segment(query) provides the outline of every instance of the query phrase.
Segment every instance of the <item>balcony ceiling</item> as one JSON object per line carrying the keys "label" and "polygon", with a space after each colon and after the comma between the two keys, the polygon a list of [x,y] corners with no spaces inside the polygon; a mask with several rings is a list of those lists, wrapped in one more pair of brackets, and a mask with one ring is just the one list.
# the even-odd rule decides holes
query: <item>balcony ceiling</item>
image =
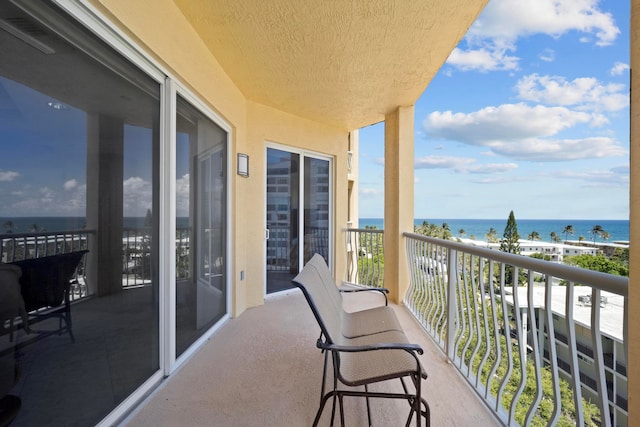
{"label": "balcony ceiling", "polygon": [[250,0],[216,1],[206,0],[173,0],[228,74],[248,99],[297,115],[346,129],[354,129],[384,120],[385,114],[398,106],[413,105],[485,5],[488,0],[432,0],[410,1],[397,0],[353,1],[282,0],[278,1]]}

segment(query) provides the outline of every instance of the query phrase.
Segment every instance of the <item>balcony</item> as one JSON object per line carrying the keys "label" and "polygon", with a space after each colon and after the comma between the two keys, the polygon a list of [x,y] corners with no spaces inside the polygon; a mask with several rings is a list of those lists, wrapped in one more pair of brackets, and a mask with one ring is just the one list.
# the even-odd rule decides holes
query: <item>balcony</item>
{"label": "balcony", "polygon": [[[129,427],[156,425],[283,426],[311,426],[319,403],[323,357],[315,345],[320,330],[302,294],[296,290],[283,295],[270,298],[264,305],[249,309],[237,318],[229,321],[159,390],[155,393],[124,423]],[[431,426],[463,425],[496,426],[500,424],[433,343],[404,306],[393,306],[410,340],[420,344],[426,352],[420,358],[430,377],[424,382],[426,397],[432,409]],[[374,400],[372,406],[372,419],[375,426],[395,426],[408,415],[408,407],[404,401]],[[362,399],[345,399],[346,426],[366,425],[366,408]],[[345,303],[347,310],[356,310],[382,303],[381,296],[354,296],[346,294]],[[319,425],[328,427],[331,410],[326,407]],[[383,387],[400,387],[400,383],[392,382]]]}
{"label": "balcony", "polygon": [[[562,416],[577,424],[627,425],[627,371],[625,338],[627,279],[443,240],[404,233],[412,282],[401,306],[393,306],[410,340],[421,345],[426,351],[421,360],[427,370],[426,395],[432,409],[432,425],[529,425],[533,420],[556,425]],[[172,378],[123,423],[129,426],[169,424],[254,425],[310,425],[319,402],[322,356],[315,346],[319,329],[302,295],[295,290],[269,298],[263,306],[251,308],[237,318],[226,322],[213,336]],[[347,281],[372,286],[383,286],[383,233],[379,230],[350,230],[346,230]],[[3,235],[3,260],[11,261],[21,257],[38,257],[85,248],[92,235],[90,231]],[[121,304],[153,289],[144,275],[144,230],[125,230],[123,236],[123,264]],[[90,298],[81,268],[74,280],[74,329],[77,337],[92,336],[95,315],[109,298]],[[374,406],[373,420],[377,425],[394,425],[406,416],[407,408],[400,402],[382,401]],[[360,425],[366,421],[364,402],[347,399],[347,424]],[[346,310],[357,310],[381,303],[379,296],[345,295]],[[188,246],[188,232],[177,229],[177,264]],[[72,360],[80,344],[55,344],[58,352],[70,352],[60,358]],[[122,311],[120,320],[110,319],[114,334],[133,320]],[[119,352],[120,365],[131,371],[129,359],[148,356]],[[65,375],[63,370],[58,374],[38,373],[37,369],[29,374],[35,378]],[[137,342],[146,335],[130,331],[125,339]],[[328,425],[330,410],[326,410],[321,425]],[[104,349],[109,364],[109,347]],[[147,318],[133,323],[149,323]],[[51,339],[68,340],[65,336]]]}

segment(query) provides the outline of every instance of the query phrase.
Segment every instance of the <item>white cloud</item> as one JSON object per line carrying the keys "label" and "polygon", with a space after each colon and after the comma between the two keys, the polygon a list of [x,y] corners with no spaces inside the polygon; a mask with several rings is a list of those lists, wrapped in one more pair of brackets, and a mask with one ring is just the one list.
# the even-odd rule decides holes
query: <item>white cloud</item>
{"label": "white cloud", "polygon": [[451,169],[458,173],[486,174],[501,173],[518,168],[516,164],[510,163],[477,164],[477,160],[472,158],[445,156],[426,156],[415,160],[415,169]]}
{"label": "white cloud", "polygon": [[21,175],[17,172],[13,171],[4,171],[0,170],[0,182],[4,181],[6,182],[15,180],[16,178],[20,176]]}
{"label": "white cloud", "polygon": [[561,161],[626,155],[626,151],[611,137],[596,137],[580,139],[557,139],[549,138],[562,131],[581,123],[599,123],[604,117],[584,112],[570,110],[564,107],[529,106],[521,104],[506,104],[496,107],[487,107],[472,113],[433,112],[424,120],[423,124],[427,137],[437,139],[454,140],[470,145],[486,147],[496,154],[519,160],[540,161]]}
{"label": "white cloud", "polygon": [[555,59],[555,51],[552,49],[546,48],[548,49],[543,50],[538,56],[539,59],[546,62],[553,62]]}
{"label": "white cloud", "polygon": [[140,177],[131,177],[126,179],[123,183],[124,216],[144,216],[149,208],[150,210],[152,206],[152,188],[151,183]]}
{"label": "white cloud", "polygon": [[611,67],[610,74],[613,76],[615,76],[623,74],[626,70],[630,70],[630,65],[622,62],[616,62],[612,68]]}
{"label": "white cloud", "polygon": [[40,192],[41,200],[44,202],[50,202],[54,198],[56,193],[51,189],[48,187],[43,187],[38,190],[39,194]]}
{"label": "white cloud", "polygon": [[455,47],[447,60],[448,64],[456,67],[464,71],[475,70],[482,72],[501,70],[514,70],[518,68],[518,64],[519,58],[508,54],[508,52],[515,49],[512,47],[499,48],[494,45],[487,45],[478,49],[469,49],[465,50]]}
{"label": "white cloud", "polygon": [[506,141],[496,142],[491,144],[491,148],[497,153],[510,158],[521,160],[550,162],[557,161],[564,161],[610,157],[622,156],[628,153],[612,139],[607,137],[591,137],[593,138],[575,139],[557,139],[559,140],[548,139],[530,138],[512,142]]}
{"label": "white cloud", "polygon": [[190,180],[190,176],[188,173],[183,176],[176,179],[176,215],[183,217],[189,216],[189,210]]}
{"label": "white cloud", "polygon": [[583,181],[584,181],[586,187],[617,187],[621,185],[626,187],[629,183],[629,167],[620,167],[607,170],[594,170],[578,172],[576,171],[564,171],[558,174],[561,177]]}
{"label": "white cloud", "polygon": [[554,135],[579,123],[587,123],[593,118],[589,113],[573,111],[563,107],[529,106],[523,103],[517,104],[504,104],[497,107],[490,106],[471,113],[454,113],[450,111],[432,113],[424,120],[423,125],[428,138],[454,140],[469,144],[488,147],[490,142],[495,141],[510,140]]}
{"label": "white cloud", "polygon": [[626,86],[622,84],[605,84],[592,77],[583,77],[568,81],[562,77],[556,76],[543,76],[536,74],[531,74],[520,79],[516,86],[519,98],[524,100],[564,106],[575,106],[583,110],[602,111],[618,111],[629,106],[629,96],[624,91]]}
{"label": "white cloud", "polygon": [[66,181],[63,185],[64,189],[68,191],[72,190],[78,186],[78,184],[77,180],[73,179]]}
{"label": "white cloud", "polygon": [[[616,25],[611,14],[603,12],[597,8],[598,0],[541,0],[531,1],[509,0],[492,0],[487,5],[483,12],[469,30],[465,39],[467,49],[455,49],[447,62],[451,65],[464,70],[478,70],[484,72],[492,70],[517,70],[519,58],[506,52],[515,52],[515,44],[519,38],[535,34],[544,34],[557,38],[570,31],[585,33],[581,41],[588,42],[595,37],[594,43],[599,46],[610,45],[617,37],[620,31]],[[541,60],[553,59],[548,55],[542,55]]]}
{"label": "white cloud", "polygon": [[598,0],[540,0],[532,1],[510,0],[492,0],[487,5],[482,14],[470,29],[469,32],[472,37],[512,40],[534,34],[546,34],[553,37],[558,37],[570,31],[576,31],[585,33],[596,38],[595,44],[601,46],[609,45],[615,40],[620,32],[611,14],[603,12],[598,9]]}

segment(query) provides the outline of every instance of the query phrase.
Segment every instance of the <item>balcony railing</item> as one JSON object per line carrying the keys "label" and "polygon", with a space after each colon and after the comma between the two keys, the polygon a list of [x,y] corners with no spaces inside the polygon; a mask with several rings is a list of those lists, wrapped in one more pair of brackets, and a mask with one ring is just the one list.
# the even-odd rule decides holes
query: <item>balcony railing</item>
{"label": "balcony railing", "polygon": [[384,287],[384,251],[383,230],[375,229],[355,229],[349,228],[344,230],[346,239],[347,265],[346,281],[351,283],[376,287]]}
{"label": "balcony railing", "polygon": [[[76,230],[49,232],[15,233],[0,234],[0,261],[8,263],[25,259],[36,258],[88,249],[90,238],[96,234],[95,230]],[[122,240],[123,259],[122,266],[122,287],[127,288],[141,286],[151,283],[151,234],[148,228],[124,228]],[[188,280],[191,276],[190,231],[189,227],[178,227],[176,231],[176,269],[177,279]],[[88,296],[83,258],[72,281],[70,298],[74,300]]]}
{"label": "balcony railing", "polygon": [[404,303],[482,399],[506,425],[553,425],[565,423],[580,425],[627,425],[626,331],[628,279],[527,257],[409,233],[405,233],[411,281]]}
{"label": "balcony railing", "polygon": [[[83,229],[84,230],[75,230],[52,232],[37,231],[26,233],[12,233],[0,234],[0,262],[9,263],[22,260],[74,252],[88,249],[90,236],[96,231]],[[85,257],[80,262],[71,283],[70,294],[70,300],[80,299],[87,296],[87,292],[85,272]]]}

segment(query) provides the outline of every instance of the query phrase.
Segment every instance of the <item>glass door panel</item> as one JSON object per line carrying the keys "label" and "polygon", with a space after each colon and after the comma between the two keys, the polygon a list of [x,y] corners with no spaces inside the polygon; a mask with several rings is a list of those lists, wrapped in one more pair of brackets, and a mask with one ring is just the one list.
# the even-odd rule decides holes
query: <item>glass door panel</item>
{"label": "glass door panel", "polygon": [[180,355],[204,333],[227,313],[226,258],[226,182],[227,178],[226,163],[226,151],[227,133],[178,95],[177,106],[178,110],[176,144],[176,297],[176,357]]}
{"label": "glass door panel", "polygon": [[324,257],[325,261],[329,264],[329,203],[330,199],[329,188],[329,179],[330,163],[328,160],[306,157],[304,171],[304,264],[317,252]]}
{"label": "glass door panel", "polygon": [[267,193],[266,222],[268,231],[266,260],[267,280],[267,294],[292,288],[291,280],[299,271],[299,197],[299,155],[276,149],[267,148]]}

